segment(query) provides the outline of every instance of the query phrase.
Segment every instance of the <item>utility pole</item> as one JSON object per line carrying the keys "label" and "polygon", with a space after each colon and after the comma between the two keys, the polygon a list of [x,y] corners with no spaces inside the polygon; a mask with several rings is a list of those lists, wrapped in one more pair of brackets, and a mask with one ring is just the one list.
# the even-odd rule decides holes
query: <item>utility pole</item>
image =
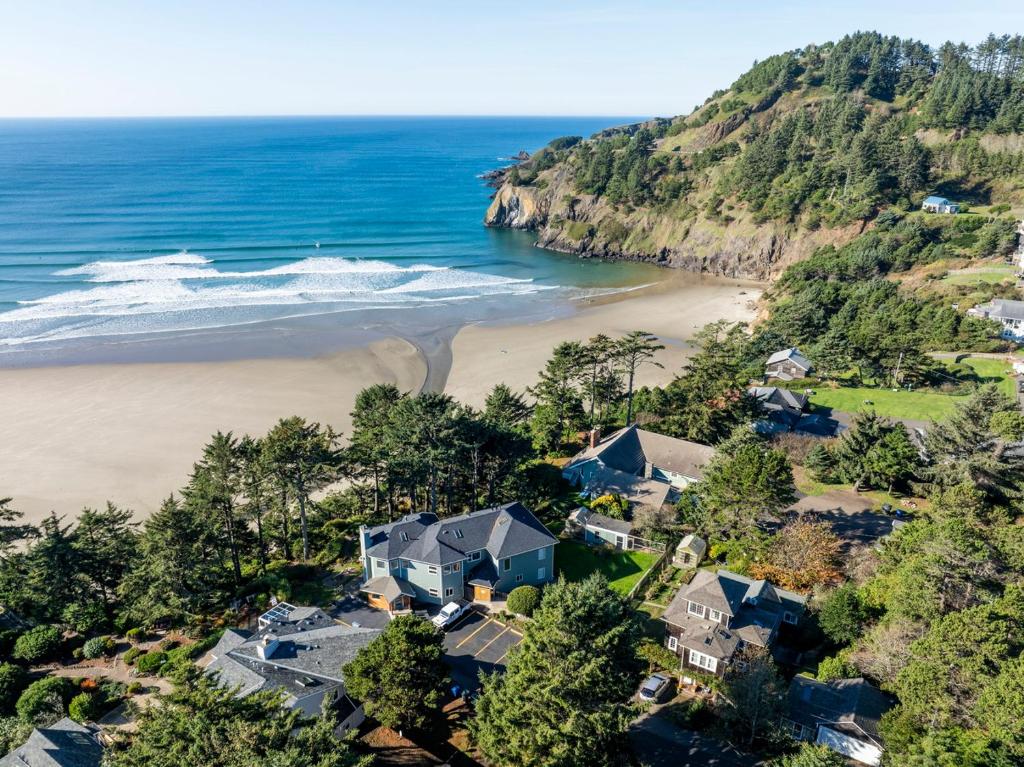
{"label": "utility pole", "polygon": [[898,361],[893,375],[893,384],[894,388],[899,388],[899,383],[898,378],[900,369],[904,355],[904,352],[901,351],[899,355]]}

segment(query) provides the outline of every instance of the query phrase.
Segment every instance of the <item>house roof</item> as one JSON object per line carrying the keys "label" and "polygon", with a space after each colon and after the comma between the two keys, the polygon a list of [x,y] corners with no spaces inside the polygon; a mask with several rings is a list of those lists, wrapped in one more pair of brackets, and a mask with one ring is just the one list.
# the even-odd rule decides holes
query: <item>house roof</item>
{"label": "house roof", "polygon": [[797,348],[793,347],[792,348],[781,350],[774,353],[768,358],[766,364],[770,365],[786,361],[790,361],[803,369],[808,371],[812,369],[812,364]]}
{"label": "house roof", "polygon": [[403,579],[391,576],[379,576],[369,580],[361,587],[360,591],[384,597],[389,603],[403,595],[415,598],[415,590],[408,582]]}
{"label": "house roof", "polygon": [[748,388],[748,393],[757,400],[765,410],[772,410],[781,409],[797,411],[802,411],[807,404],[809,398],[804,394],[781,387],[769,386],[765,387],[757,386]]}
{"label": "house roof", "polygon": [[429,564],[442,565],[464,560],[473,552],[486,549],[493,558],[504,558],[551,545],[558,541],[531,512],[518,502],[499,506],[441,520],[435,514],[423,513],[406,517],[394,523],[363,530],[367,540],[366,551],[369,556],[387,559],[402,558]]}
{"label": "house roof", "polygon": [[834,680],[826,683],[808,677],[798,676],[792,680],[788,695],[788,718],[813,729],[822,724],[856,738],[869,740],[880,746],[879,723],[882,715],[895,705],[895,700],[862,678]]}
{"label": "house roof", "polygon": [[742,611],[748,612],[753,622],[759,617],[758,613],[764,611],[775,613],[781,607],[787,607],[792,610],[802,611],[806,599],[801,596],[774,586],[767,581],[750,579],[720,568],[717,572],[709,570],[698,570],[691,581],[677,592],[662,617],[669,623],[687,619],[687,602],[692,601],[706,606],[732,617],[738,617]]}
{"label": "house roof", "polygon": [[1024,320],[1024,301],[1011,300],[1005,299],[994,299],[986,303],[978,306],[971,310],[974,313],[982,313],[987,316],[998,319],[1003,319]]}
{"label": "house roof", "polygon": [[0,767],[99,767],[103,756],[103,749],[96,737],[96,731],[79,724],[68,718],[64,718],[47,727],[34,729],[24,744],[0,758]]}
{"label": "house roof", "polygon": [[624,535],[629,535],[632,530],[632,523],[628,521],[617,519],[594,512],[581,506],[570,514],[570,519],[578,524],[587,527],[591,527]]}
{"label": "house roof", "polygon": [[924,199],[923,204],[936,205],[946,205],[950,204],[950,200],[946,198],[937,196],[929,196]]}
{"label": "house roof", "polygon": [[482,558],[480,563],[470,572],[468,583],[471,585],[477,585],[491,588],[495,587],[500,578],[493,561],[488,558]]}
{"label": "house roof", "polygon": [[321,627],[335,625],[334,620],[321,609],[317,607],[305,606],[295,606],[285,602],[280,602],[258,618],[258,624],[261,629],[271,629],[278,637],[301,630],[307,630],[314,627]]}
{"label": "house roof", "polygon": [[632,475],[643,475],[647,462],[658,468],[696,479],[703,478],[703,468],[714,456],[714,449],[708,446],[643,430],[634,424],[611,434],[596,445],[579,453],[567,464],[567,468],[595,459],[600,460],[606,467]]}
{"label": "house roof", "polygon": [[[245,696],[260,690],[275,690],[285,693],[285,706],[292,706],[298,699],[329,689],[344,688],[342,667],[354,658],[358,652],[380,634],[380,630],[344,626],[330,621],[330,625],[309,627],[300,623],[294,625],[289,633],[281,634],[272,626],[255,633],[239,629],[228,629],[212,652],[214,659],[205,669],[205,673],[218,675],[219,682],[236,689],[239,696]],[[265,642],[275,640],[279,643],[268,658],[260,658],[259,649]]]}
{"label": "house roof", "polygon": [[630,503],[660,508],[666,501],[671,485],[665,482],[634,475],[605,466],[592,474],[584,490],[594,497],[607,494],[615,494],[627,499]]}
{"label": "house roof", "polygon": [[701,538],[693,534],[687,534],[680,542],[677,547],[676,551],[689,551],[702,558],[707,549],[707,543]]}

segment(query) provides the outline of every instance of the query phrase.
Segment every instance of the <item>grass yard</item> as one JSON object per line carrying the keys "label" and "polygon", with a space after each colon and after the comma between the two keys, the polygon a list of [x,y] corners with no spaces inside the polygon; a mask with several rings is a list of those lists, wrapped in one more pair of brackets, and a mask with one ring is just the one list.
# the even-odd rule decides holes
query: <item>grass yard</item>
{"label": "grass yard", "polygon": [[1016,269],[1012,264],[993,264],[989,266],[950,271],[942,281],[949,284],[958,285],[967,285],[983,283],[988,284],[998,284],[1004,281],[1015,279]]}
{"label": "grass yard", "polygon": [[[918,420],[940,419],[952,412],[964,396],[956,396],[933,391],[912,391],[865,387],[842,387],[834,389],[820,386],[810,398],[813,405],[851,413],[873,410],[880,416]],[[1002,391],[1009,396],[1015,396],[1015,382],[1009,374],[1010,367],[1004,360],[985,358],[967,358],[959,364],[972,368],[985,383],[997,383]]]}
{"label": "grass yard", "polygon": [[627,594],[657,559],[658,555],[654,553],[638,551],[599,550],[577,541],[563,541],[558,544],[555,555],[558,570],[569,582],[582,580],[595,571],[600,572],[607,578],[612,588],[623,595]]}

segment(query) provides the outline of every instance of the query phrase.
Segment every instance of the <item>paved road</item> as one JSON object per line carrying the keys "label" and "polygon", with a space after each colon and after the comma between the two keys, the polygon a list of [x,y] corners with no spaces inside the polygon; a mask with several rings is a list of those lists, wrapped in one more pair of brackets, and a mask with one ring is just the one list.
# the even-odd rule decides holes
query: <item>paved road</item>
{"label": "paved road", "polygon": [[672,704],[667,705],[641,717],[631,725],[628,733],[634,754],[643,767],[754,767],[762,762],[755,757],[738,751],[728,744],[705,734],[681,728],[672,722],[669,716],[669,709]]}
{"label": "paved road", "polygon": [[831,525],[835,534],[845,541],[851,543],[870,544],[891,533],[893,517],[874,510],[876,504],[872,499],[858,494],[852,490],[842,489],[815,496],[806,496],[797,501],[788,511],[814,516],[815,521],[827,522]]}

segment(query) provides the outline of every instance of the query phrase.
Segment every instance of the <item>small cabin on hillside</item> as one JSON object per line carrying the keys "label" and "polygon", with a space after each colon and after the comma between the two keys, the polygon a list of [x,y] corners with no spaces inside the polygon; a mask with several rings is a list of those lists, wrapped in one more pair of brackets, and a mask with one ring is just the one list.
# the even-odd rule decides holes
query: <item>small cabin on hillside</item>
{"label": "small cabin on hillside", "polygon": [[922,204],[922,210],[928,212],[942,214],[958,214],[960,210],[960,205],[943,197],[933,196],[927,196]]}
{"label": "small cabin on hillside", "polygon": [[813,365],[796,347],[774,352],[767,360],[765,371],[766,378],[775,378],[781,380],[791,380],[804,378],[813,372]]}

